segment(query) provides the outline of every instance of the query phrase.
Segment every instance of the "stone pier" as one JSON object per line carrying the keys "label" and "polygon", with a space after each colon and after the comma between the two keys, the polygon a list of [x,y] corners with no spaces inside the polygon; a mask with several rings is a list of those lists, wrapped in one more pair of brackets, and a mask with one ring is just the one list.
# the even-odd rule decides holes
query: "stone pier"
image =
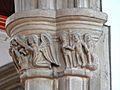
{"label": "stone pier", "polygon": [[19,72],[21,80],[26,90],[110,90],[110,63],[109,32],[109,28],[105,24],[107,20],[107,14],[101,11],[101,0],[15,0],[15,13],[7,19],[6,27],[8,35],[11,39],[9,52],[12,58],[18,72]]}

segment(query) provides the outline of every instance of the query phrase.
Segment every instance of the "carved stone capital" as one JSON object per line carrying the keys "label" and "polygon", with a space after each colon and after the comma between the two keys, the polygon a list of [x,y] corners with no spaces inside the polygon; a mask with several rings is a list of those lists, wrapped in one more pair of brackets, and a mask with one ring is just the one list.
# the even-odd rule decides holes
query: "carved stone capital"
{"label": "carved stone capital", "polygon": [[[65,30],[67,31],[61,32],[59,34],[56,38],[49,33],[32,34],[28,35],[18,35],[14,36],[12,40],[11,40],[9,52],[12,57],[17,69],[21,74],[21,78],[32,77],[38,77],[38,76],[51,78],[64,76],[69,75],[90,77],[91,76],[90,73],[98,68],[97,67],[97,66],[99,58],[97,56],[94,52],[94,50],[98,41],[100,37],[100,35],[95,37],[93,34],[87,33],[83,33],[81,34],[79,30],[77,31],[69,30]],[[55,45],[56,42],[58,46]],[[58,42],[57,40],[58,38]],[[59,52],[59,56],[58,54]]]}
{"label": "carved stone capital", "polygon": [[[107,20],[107,14],[100,11],[100,0],[15,0],[16,8],[16,13],[11,16],[7,19],[6,27],[7,29],[7,33],[11,38],[10,47],[9,51],[11,56],[12,56],[13,60],[22,80],[25,81],[26,90],[34,90],[34,87],[36,87],[35,90],[97,90],[97,88],[93,89],[93,84],[98,85],[102,85],[102,79],[100,82],[102,75],[102,70],[105,66],[102,62],[106,61],[108,66],[108,58],[109,54],[105,55],[105,46],[108,50],[108,45],[107,39],[104,32],[109,29],[104,30],[102,29],[106,27],[104,25]],[[20,6],[24,6],[21,9]],[[50,88],[46,88],[47,85]],[[107,34],[108,36],[108,31]]]}
{"label": "carved stone capital", "polygon": [[69,70],[71,68],[78,68],[78,70],[81,69],[83,69],[84,72],[84,68],[90,70],[90,71],[98,69],[97,68],[98,60],[97,56],[94,51],[94,50],[96,46],[96,44],[101,36],[95,36],[88,33],[83,33],[85,34],[81,35],[80,31],[73,31],[69,30],[67,31],[61,32],[59,36],[61,44],[61,50],[63,57],[66,67],[65,68]]}
{"label": "carved stone capital", "polygon": [[9,48],[10,55],[11,55],[16,66],[16,67],[20,73],[22,73],[27,70],[36,68],[36,69],[38,68],[48,70],[53,70],[54,67],[59,67],[59,62],[56,58],[54,49],[53,42],[51,35],[47,33],[42,33],[37,35],[35,34],[28,35],[26,36],[22,35],[18,35],[14,37],[15,38],[11,40],[10,45],[10,50]]}

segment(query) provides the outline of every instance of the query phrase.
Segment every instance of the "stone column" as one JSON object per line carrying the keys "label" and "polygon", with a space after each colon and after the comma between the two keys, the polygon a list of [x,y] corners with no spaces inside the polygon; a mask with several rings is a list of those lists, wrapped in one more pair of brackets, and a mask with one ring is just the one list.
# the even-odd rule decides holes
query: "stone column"
{"label": "stone column", "polygon": [[[104,55],[106,47],[108,51],[108,41],[103,42],[109,38],[106,38],[106,33],[108,36],[108,32],[104,33],[105,26],[104,25],[107,20],[107,15],[99,10],[91,8],[89,5],[93,5],[91,1],[85,0],[87,1],[81,0],[45,0],[47,1],[41,0],[23,0],[19,4],[20,0],[15,0],[16,9],[16,13],[9,17],[6,24],[7,29],[7,33],[11,38],[10,47],[9,52],[12,57],[16,67],[20,75],[22,83],[25,85],[25,90],[106,90],[106,88],[103,89],[103,83],[101,77],[105,74],[102,74],[104,66],[102,67],[104,61],[106,60],[107,67],[105,72],[109,73],[109,58],[108,60],[109,55],[105,57]],[[110,76],[107,76],[106,82],[110,82]],[[108,90],[109,90],[110,85],[107,85]]]}

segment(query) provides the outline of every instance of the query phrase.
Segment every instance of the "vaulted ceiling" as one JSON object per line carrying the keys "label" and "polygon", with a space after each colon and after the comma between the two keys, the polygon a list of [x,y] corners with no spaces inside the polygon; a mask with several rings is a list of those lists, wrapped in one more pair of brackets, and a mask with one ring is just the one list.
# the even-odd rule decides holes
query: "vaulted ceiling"
{"label": "vaulted ceiling", "polygon": [[14,0],[0,0],[0,15],[9,16],[14,13]]}

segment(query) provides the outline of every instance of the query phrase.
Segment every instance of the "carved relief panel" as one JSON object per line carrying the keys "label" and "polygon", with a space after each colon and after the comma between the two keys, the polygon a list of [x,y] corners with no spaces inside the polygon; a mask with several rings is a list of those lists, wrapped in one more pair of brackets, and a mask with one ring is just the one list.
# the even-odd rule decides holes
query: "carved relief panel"
{"label": "carved relief panel", "polygon": [[[11,42],[10,54],[12,56],[15,63],[19,63],[20,64],[15,66],[19,69],[25,68],[23,69],[26,69],[32,67],[42,67],[51,69],[53,65],[54,66],[59,66],[60,64],[60,60],[62,60],[61,58],[57,59],[57,57],[55,53],[55,49],[51,34],[46,33],[42,33],[37,35],[33,34],[25,36],[21,35],[17,35]],[[94,52],[96,45],[100,38],[100,36],[94,36],[93,34],[87,33],[80,33],[80,31],[73,31],[70,30],[66,31],[59,33],[58,39],[59,39],[60,50],[58,50],[62,55],[65,66],[66,69],[75,68],[81,68],[79,69],[85,68],[89,70],[96,70],[97,68],[97,64],[99,59],[95,52]],[[29,65],[30,66],[25,66],[27,65]],[[23,64],[26,63],[28,64],[24,64],[26,65]],[[23,66],[20,65],[25,65]],[[58,56],[59,58],[59,55]]]}
{"label": "carved relief panel", "polygon": [[33,67],[46,68],[52,69],[53,66],[57,67],[59,66],[59,62],[56,58],[53,46],[53,43],[51,35],[47,33],[43,33],[38,35],[33,34],[25,36],[22,35],[18,35],[11,41],[10,46],[9,52],[13,59],[15,64],[16,64],[17,69],[21,71],[25,69],[28,69]]}
{"label": "carved relief panel", "polygon": [[100,37],[101,36],[94,36],[93,34],[87,33],[82,33],[81,35],[80,31],[72,31],[68,30],[68,31],[60,33],[59,37],[61,44],[60,42],[61,46],[61,52],[63,56],[65,64],[65,67],[68,68],[85,68],[91,70],[96,70],[97,68],[98,59],[99,59],[95,53],[94,51],[97,43],[99,41]]}
{"label": "carved relief panel", "polygon": [[[79,89],[84,90],[89,90],[88,87],[89,87],[93,90],[92,88],[93,84],[92,83],[96,81],[97,85],[99,82],[96,80],[98,80],[100,72],[99,73],[100,64],[98,65],[100,62],[101,58],[96,51],[97,51],[100,49],[99,44],[104,38],[103,31],[99,31],[79,30],[68,30],[61,31],[56,34],[55,37],[49,33],[34,34],[26,35],[27,36],[21,35],[16,35],[12,41],[11,42],[10,55],[11,55],[13,59],[17,69],[21,72],[24,72],[25,70],[37,68],[41,70],[53,70],[53,71],[52,75],[58,78],[54,81],[56,82],[58,86],[55,90],[78,90],[73,88],[73,87],[77,87],[72,84],[73,82],[75,79],[76,84],[74,85],[78,85],[77,82],[81,84],[79,88]],[[66,84],[66,83],[69,85],[66,87],[61,87],[62,84]],[[71,86],[72,85],[72,89],[68,89],[66,88]],[[64,67],[62,66],[66,67],[64,69],[60,69]],[[66,82],[68,81],[72,82],[71,83]],[[54,69],[57,69],[55,72]],[[64,80],[67,80],[65,83]]]}

